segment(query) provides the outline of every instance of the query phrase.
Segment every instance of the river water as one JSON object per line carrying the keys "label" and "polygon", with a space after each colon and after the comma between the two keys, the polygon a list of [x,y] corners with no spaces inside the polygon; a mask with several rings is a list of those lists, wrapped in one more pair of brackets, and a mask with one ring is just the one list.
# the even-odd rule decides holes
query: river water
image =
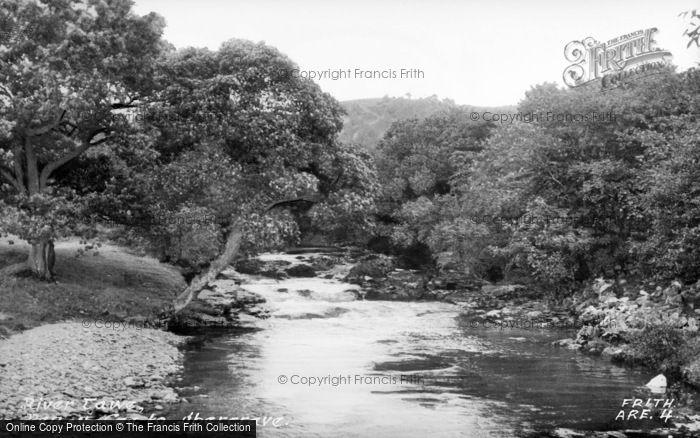
{"label": "river water", "polygon": [[[264,296],[273,310],[272,317],[261,324],[262,330],[208,335],[187,349],[181,395],[190,402],[181,404],[167,417],[178,418],[199,413],[200,417],[259,417],[258,435],[268,437],[471,437],[539,434],[557,427],[590,430],[606,430],[640,426],[614,421],[624,399],[633,397],[634,388],[644,384],[652,375],[619,367],[602,360],[548,345],[551,341],[571,336],[571,332],[535,329],[530,330],[475,327],[453,304],[430,302],[359,301],[349,289],[358,288],[335,279],[312,278],[280,280],[250,277],[243,287]],[[265,257],[293,260],[293,255],[269,255]]]}

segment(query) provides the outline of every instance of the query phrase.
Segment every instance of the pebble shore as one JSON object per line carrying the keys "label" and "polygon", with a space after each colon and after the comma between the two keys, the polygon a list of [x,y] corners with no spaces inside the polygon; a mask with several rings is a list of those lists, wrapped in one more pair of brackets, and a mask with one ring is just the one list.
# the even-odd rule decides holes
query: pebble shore
{"label": "pebble shore", "polygon": [[143,419],[156,415],[169,404],[181,401],[169,385],[182,370],[182,354],[177,348],[186,338],[168,332],[131,325],[121,326],[117,329],[100,327],[84,322],[67,322],[41,326],[0,341],[0,419],[97,418],[122,418]]}

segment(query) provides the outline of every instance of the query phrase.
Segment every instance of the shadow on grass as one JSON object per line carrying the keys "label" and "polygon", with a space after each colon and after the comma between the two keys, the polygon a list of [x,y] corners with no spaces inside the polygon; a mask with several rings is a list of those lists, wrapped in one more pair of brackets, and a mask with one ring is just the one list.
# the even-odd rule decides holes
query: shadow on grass
{"label": "shadow on grass", "polygon": [[[143,323],[157,320],[159,315],[170,306],[177,295],[186,286],[183,278],[175,268],[162,264],[151,258],[135,256],[118,247],[110,246],[101,249],[99,255],[86,255],[76,258],[76,244],[65,244],[56,246],[56,281],[46,282],[24,275],[0,278],[0,335],[4,336],[43,324],[67,320],[86,321],[86,325],[98,321],[132,321]],[[26,246],[0,243],[0,268],[27,259]]]}

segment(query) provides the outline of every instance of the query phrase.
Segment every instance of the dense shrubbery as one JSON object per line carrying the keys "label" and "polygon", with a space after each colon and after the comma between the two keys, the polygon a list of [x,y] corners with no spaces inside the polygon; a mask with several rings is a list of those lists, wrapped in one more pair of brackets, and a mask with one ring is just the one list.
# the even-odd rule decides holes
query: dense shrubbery
{"label": "dense shrubbery", "polygon": [[699,353],[688,340],[688,334],[669,325],[658,325],[647,327],[631,336],[630,342],[631,352],[639,364],[659,372],[662,372],[677,377],[681,375],[682,367]]}
{"label": "dense shrubbery", "polygon": [[604,93],[589,86],[564,91],[551,84],[532,87],[517,109],[523,113],[600,115],[583,121],[546,119],[496,126],[470,121],[466,114],[457,111],[419,121],[396,122],[379,145],[379,175],[383,185],[383,230],[399,248],[419,242],[430,248],[435,267],[456,268],[467,274],[492,279],[508,278],[525,272],[535,281],[552,290],[566,290],[589,278],[628,275],[679,279],[687,284],[700,278],[700,136],[700,71],[693,69],[679,74],[670,69],[654,76],[636,79],[625,86]]}

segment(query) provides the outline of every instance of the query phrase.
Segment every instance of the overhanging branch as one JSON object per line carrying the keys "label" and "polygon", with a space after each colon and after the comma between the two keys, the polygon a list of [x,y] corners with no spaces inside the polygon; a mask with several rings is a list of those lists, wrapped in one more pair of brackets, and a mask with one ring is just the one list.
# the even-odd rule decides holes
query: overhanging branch
{"label": "overhanging branch", "polygon": [[267,205],[263,211],[268,212],[276,208],[281,207],[286,205],[290,205],[298,203],[302,203],[313,204],[319,201],[316,200],[305,198],[295,198],[291,199],[276,201]]}
{"label": "overhanging branch", "polygon": [[190,284],[174,301],[174,313],[178,313],[183,309],[198,295],[201,290],[207,286],[209,282],[214,281],[219,273],[225,269],[233,260],[239,251],[243,237],[242,224],[239,222],[235,222],[227,236],[224,250],[221,255],[214,260],[206,271],[193,280]]}
{"label": "overhanging branch", "polygon": [[59,126],[66,112],[65,110],[52,121],[41,126],[36,128],[28,128],[25,132],[28,137],[40,136],[45,134],[51,131]]}
{"label": "overhanging branch", "polygon": [[96,141],[92,141],[98,134],[107,132],[103,129],[94,131],[85,141],[81,146],[69,152],[62,157],[48,164],[42,169],[40,179],[40,187],[45,187],[49,177],[50,177],[53,172],[68,162],[76,158],[88,149],[106,141],[111,137],[106,136]]}
{"label": "overhanging branch", "polygon": [[[203,288],[207,287],[208,283],[216,279],[217,275],[233,262],[240,248],[243,238],[243,225],[242,221],[238,220],[231,226],[226,238],[226,242],[224,250],[210,265],[206,272],[201,274],[191,282],[188,286],[174,301],[174,313],[178,313],[188,305],[199,293]],[[275,208],[296,203],[313,203],[318,202],[311,199],[301,198],[296,198],[273,202],[267,205],[264,211],[268,212]]]}

